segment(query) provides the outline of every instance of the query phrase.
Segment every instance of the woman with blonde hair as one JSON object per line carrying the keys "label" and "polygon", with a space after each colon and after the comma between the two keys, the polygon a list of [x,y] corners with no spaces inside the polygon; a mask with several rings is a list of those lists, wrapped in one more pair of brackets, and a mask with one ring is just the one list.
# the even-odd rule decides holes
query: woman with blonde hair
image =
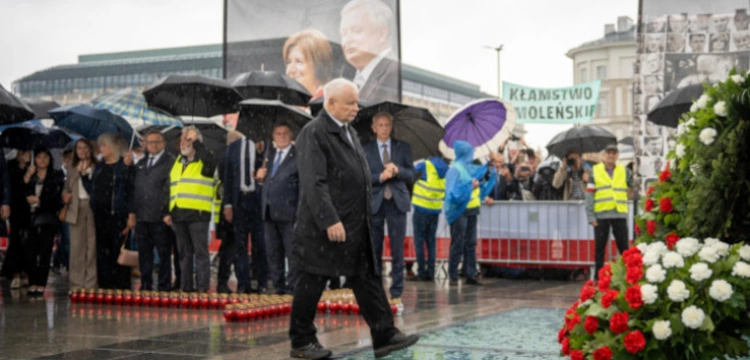
{"label": "woman with blonde hair", "polygon": [[322,33],[315,29],[307,29],[296,33],[288,38],[283,47],[283,59],[286,65],[286,75],[302,84],[313,96],[311,100],[323,97],[322,86],[331,80],[333,72],[333,55],[330,43]]}

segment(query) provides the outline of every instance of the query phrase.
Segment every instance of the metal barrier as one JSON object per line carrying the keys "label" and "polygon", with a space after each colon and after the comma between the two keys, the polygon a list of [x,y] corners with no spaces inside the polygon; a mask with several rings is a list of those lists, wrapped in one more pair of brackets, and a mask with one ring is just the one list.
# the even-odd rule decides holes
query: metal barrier
{"label": "metal barrier", "polygon": [[[593,228],[587,222],[584,201],[497,201],[492,206],[482,205],[478,221],[477,263],[484,265],[495,265],[519,267],[586,267],[594,265],[594,239]],[[450,242],[450,228],[441,213],[437,236],[437,262],[448,261]],[[411,211],[407,216],[407,229],[405,241],[405,262],[416,262],[411,216]],[[628,222],[629,240],[633,239],[633,205],[632,200],[629,204]],[[610,259],[615,259],[618,250],[611,239],[606,253]],[[389,241],[386,235],[383,260],[387,261],[391,260]]]}

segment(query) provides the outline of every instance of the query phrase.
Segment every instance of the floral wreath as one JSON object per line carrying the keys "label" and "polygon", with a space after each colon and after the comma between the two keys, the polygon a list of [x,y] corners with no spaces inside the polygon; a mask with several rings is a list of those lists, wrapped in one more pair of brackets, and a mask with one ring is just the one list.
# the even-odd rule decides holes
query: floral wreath
{"label": "floral wreath", "polygon": [[750,77],[732,70],[728,79],[713,86],[704,85],[705,92],[682,118],[677,130],[678,144],[668,155],[668,164],[660,175],[658,183],[648,189],[642,213],[636,220],[636,246],[624,252],[618,261],[607,264],[598,271],[598,282],[588,281],[581,290],[580,297],[566,312],[564,324],[558,335],[562,354],[575,360],[644,359],[710,359],[748,355],[750,351],[746,336],[750,334],[750,323],[746,293],[750,295],[750,246],[741,244],[750,233],[750,141],[746,141],[750,133]]}

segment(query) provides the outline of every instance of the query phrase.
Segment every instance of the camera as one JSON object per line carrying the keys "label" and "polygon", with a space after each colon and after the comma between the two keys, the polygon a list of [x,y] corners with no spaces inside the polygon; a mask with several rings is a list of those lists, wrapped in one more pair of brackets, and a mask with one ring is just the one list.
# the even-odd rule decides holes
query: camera
{"label": "camera", "polygon": [[572,158],[567,158],[566,161],[567,161],[567,165],[570,166],[576,165],[576,159]]}

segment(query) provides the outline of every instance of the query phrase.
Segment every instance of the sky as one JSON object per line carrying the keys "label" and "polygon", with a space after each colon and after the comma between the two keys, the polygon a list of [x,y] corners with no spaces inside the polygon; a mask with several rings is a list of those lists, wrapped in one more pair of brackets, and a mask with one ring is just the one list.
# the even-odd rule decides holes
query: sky
{"label": "sky", "polygon": [[[565,56],[566,51],[583,43],[603,37],[604,23],[616,23],[617,16],[629,16],[636,21],[638,0],[524,0],[401,0],[401,36],[402,62],[479,85],[483,92],[497,94],[497,52],[483,47],[503,44],[501,55],[501,80],[537,87],[560,87],[573,85],[573,61]],[[223,20],[223,0],[0,0],[0,22],[4,28],[0,41],[0,82],[7,90],[13,81],[37,71],[58,65],[77,63],[77,55],[218,43],[222,42]],[[544,147],[551,137],[568,127],[563,125],[528,125],[526,140],[534,148]]]}

